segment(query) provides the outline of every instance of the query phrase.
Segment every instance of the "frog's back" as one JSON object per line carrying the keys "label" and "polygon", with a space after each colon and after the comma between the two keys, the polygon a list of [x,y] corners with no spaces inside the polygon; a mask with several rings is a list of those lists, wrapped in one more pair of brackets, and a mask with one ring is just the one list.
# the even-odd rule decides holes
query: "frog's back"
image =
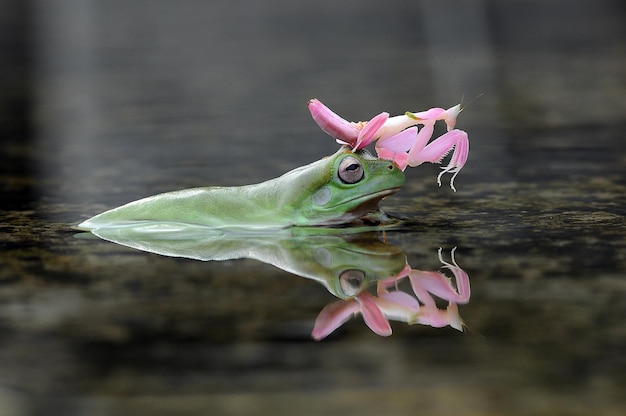
{"label": "frog's back", "polygon": [[289,226],[291,221],[284,215],[277,215],[272,195],[263,195],[264,190],[259,188],[260,184],[237,187],[206,187],[187,189],[157,195],[137,200],[97,215],[77,226],[82,229],[95,229],[105,227],[122,226],[145,222],[158,222],[181,223],[217,228],[244,227],[272,227],[277,228]]}

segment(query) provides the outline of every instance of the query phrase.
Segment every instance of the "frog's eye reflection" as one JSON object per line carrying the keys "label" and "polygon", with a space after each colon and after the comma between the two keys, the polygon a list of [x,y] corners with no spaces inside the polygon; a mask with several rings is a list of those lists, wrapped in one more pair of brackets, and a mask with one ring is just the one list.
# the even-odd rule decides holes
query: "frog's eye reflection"
{"label": "frog's eye reflection", "polygon": [[342,182],[348,184],[354,184],[358,182],[363,178],[364,174],[363,168],[360,160],[354,157],[350,156],[346,156],[339,164],[339,168],[338,175]]}
{"label": "frog's eye reflection", "polygon": [[342,290],[345,295],[349,296],[353,296],[358,294],[362,289],[363,284],[365,280],[365,274],[362,270],[352,269],[342,271],[339,277],[340,281],[340,285]]}

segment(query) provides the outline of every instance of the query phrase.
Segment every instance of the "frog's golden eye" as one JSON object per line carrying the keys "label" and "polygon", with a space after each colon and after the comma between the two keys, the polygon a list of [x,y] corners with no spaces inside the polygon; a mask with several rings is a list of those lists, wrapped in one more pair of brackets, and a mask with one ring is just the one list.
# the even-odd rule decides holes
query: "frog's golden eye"
{"label": "frog's golden eye", "polygon": [[365,274],[362,270],[354,269],[349,269],[342,272],[339,277],[340,281],[340,285],[343,292],[346,296],[354,296],[361,292],[363,284],[365,280]]}
{"label": "frog's golden eye", "polygon": [[346,156],[339,164],[338,176],[343,183],[350,184],[354,184],[358,182],[363,179],[364,173],[363,167],[359,159],[352,156]]}

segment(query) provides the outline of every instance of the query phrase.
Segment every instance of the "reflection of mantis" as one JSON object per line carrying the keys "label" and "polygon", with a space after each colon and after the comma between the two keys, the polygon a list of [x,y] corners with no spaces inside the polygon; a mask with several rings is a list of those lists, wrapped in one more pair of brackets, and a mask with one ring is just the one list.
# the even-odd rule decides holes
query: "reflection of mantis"
{"label": "reflection of mantis", "polygon": [[[456,304],[468,303],[470,295],[469,276],[455,263],[453,250],[451,263],[445,262],[439,253],[439,257],[444,267],[452,272],[455,280],[454,284],[442,272],[413,270],[407,263],[405,254],[400,248],[380,241],[374,227],[352,228],[310,228],[300,227],[273,232],[231,233],[193,225],[149,222],[139,224],[95,229],[92,233],[106,240],[145,251],[168,256],[189,258],[199,260],[223,260],[241,258],[256,259],[300,276],[318,281],[341,300],[327,305],[318,316],[313,332],[314,339],[322,339],[356,314],[361,312],[367,325],[377,334],[386,336],[391,334],[390,320],[441,327],[447,325],[463,330]],[[409,280],[413,295],[398,289],[398,283],[405,279]],[[438,309],[433,295],[449,302],[446,309]],[[371,294],[367,288],[376,285],[376,295]]]}
{"label": "reflection of mantis", "polygon": [[[470,296],[469,276],[456,263],[452,250],[452,263],[444,262],[439,248],[438,256],[444,267],[452,272],[455,278],[456,289],[443,273],[435,271],[424,271],[413,269],[408,264],[399,274],[377,281],[377,297],[366,291],[361,291],[352,298],[327,305],[318,316],[313,333],[315,339],[322,339],[357,313],[361,313],[367,325],[376,333],[383,336],[392,335],[389,319],[414,324],[421,324],[436,327],[443,327],[448,325],[462,332],[462,322],[459,316],[457,304],[468,303]],[[398,289],[399,281],[408,277],[415,297]],[[446,309],[438,308],[432,294],[449,302]]]}

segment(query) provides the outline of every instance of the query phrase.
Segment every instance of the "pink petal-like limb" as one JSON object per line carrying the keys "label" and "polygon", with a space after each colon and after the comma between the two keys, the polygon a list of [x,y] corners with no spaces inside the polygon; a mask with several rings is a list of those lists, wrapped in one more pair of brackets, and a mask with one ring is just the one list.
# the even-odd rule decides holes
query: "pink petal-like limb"
{"label": "pink petal-like limb", "polygon": [[[420,310],[415,319],[409,322],[409,324],[421,324],[439,328],[448,325],[462,332],[462,322],[458,313],[458,308],[456,302],[449,302],[447,309],[443,310],[438,308],[435,301],[428,290],[424,287],[422,278],[427,277],[435,279],[447,280],[446,276],[438,272],[426,272],[413,269],[409,275],[410,282],[414,292],[423,305]],[[439,290],[434,291],[439,293]]]}
{"label": "pink petal-like limb", "polygon": [[454,128],[456,123],[457,115],[461,112],[461,108],[460,104],[458,104],[446,110],[439,108],[432,108],[428,110],[422,112],[414,113],[407,112],[406,115],[417,120],[428,120],[433,121],[442,120],[446,123],[448,132]]}
{"label": "pink petal-like limb", "polygon": [[397,153],[407,152],[414,147],[418,138],[418,127],[411,127],[403,131],[387,138],[381,138],[376,144],[376,149],[382,148]]}
{"label": "pink petal-like limb", "polygon": [[451,263],[444,261],[441,254],[443,249],[439,248],[438,255],[439,259],[443,265],[443,267],[451,271],[454,275],[457,289],[456,291],[459,297],[456,299],[447,299],[462,304],[469,302],[471,292],[469,278],[468,274],[456,263],[454,254],[456,249],[456,246],[451,252]]}
{"label": "pink petal-like limb", "polygon": [[408,162],[409,166],[417,166],[423,162],[438,163],[454,148],[454,152],[449,163],[438,176],[437,181],[441,187],[441,176],[448,172],[453,173],[450,183],[451,188],[455,191],[454,180],[456,176],[467,161],[469,149],[469,140],[466,132],[456,129],[445,133],[421,149],[417,145],[409,151]]}
{"label": "pink petal-like limb", "polygon": [[376,147],[379,158],[391,160],[395,161],[403,171],[407,165],[414,167],[422,163],[414,160],[412,164],[411,157],[412,154],[418,153],[418,150],[423,150],[432,136],[434,129],[434,122],[430,122],[418,130],[417,127],[411,127],[393,136],[380,139],[377,143]]}
{"label": "pink petal-like limb", "polygon": [[466,132],[461,130],[453,130],[448,133],[453,133],[455,132],[458,137],[456,147],[449,164],[459,169],[459,170],[463,167],[467,160],[469,152],[469,141],[468,136]]}
{"label": "pink petal-like limb", "polygon": [[436,308],[436,303],[434,299],[428,291],[421,283],[420,276],[429,274],[442,275],[438,272],[432,271],[431,272],[416,270],[412,270],[409,274],[409,278],[412,289],[414,293],[423,305],[428,308]]}
{"label": "pink petal-like limb", "polygon": [[458,312],[458,307],[455,303],[451,302],[445,310],[434,307],[422,308],[415,320],[408,323],[413,324],[418,324],[427,325],[438,328],[444,327],[448,325],[462,332],[463,324]]}
{"label": "pink petal-like limb", "polygon": [[361,313],[363,314],[363,318],[366,324],[372,331],[381,336],[389,336],[393,333],[389,322],[377,304],[378,299],[368,292],[363,291],[356,298],[361,307]]}
{"label": "pink petal-like limb", "polygon": [[[318,316],[315,323],[312,335],[315,340],[321,340],[327,336],[354,316],[360,312],[363,316],[364,321],[371,330],[377,334],[383,336],[391,336],[392,330],[388,320],[382,310],[381,306],[394,313],[396,305],[391,302],[375,297],[368,292],[362,292],[356,297],[351,299],[334,302],[324,307]],[[404,303],[410,302],[403,298]],[[415,306],[411,304],[411,309]]]}
{"label": "pink petal-like limb", "polygon": [[368,122],[365,125],[361,130],[358,135],[356,142],[353,147],[353,150],[358,150],[367,146],[374,141],[378,137],[377,134],[379,130],[387,120],[389,117],[389,113],[383,112],[374,117]]}
{"label": "pink petal-like limb", "polygon": [[389,137],[380,139],[376,144],[376,150],[379,158],[384,159],[392,160],[398,164],[403,171],[408,165],[415,167],[425,162],[431,162],[428,160],[420,161],[416,159],[411,160],[411,155],[419,154],[426,146],[433,134],[435,127],[434,122],[428,122],[418,132],[417,127],[411,127],[399,133]]}
{"label": "pink petal-like limb", "polygon": [[419,303],[416,298],[402,291],[393,291],[381,295],[377,300],[377,304],[387,319],[392,320],[406,322],[411,322],[416,318],[416,314],[419,313],[420,307]]}
{"label": "pink petal-like limb", "polygon": [[360,132],[360,129],[355,125],[336,114],[318,100],[316,99],[311,99],[308,104],[308,107],[312,117],[322,130],[336,139],[343,144],[347,144],[353,147],[356,142]]}
{"label": "pink petal-like limb", "polygon": [[350,319],[360,311],[360,304],[354,299],[348,299],[334,302],[324,307],[316,319],[312,333],[312,337],[316,340],[320,340],[324,338]]}
{"label": "pink petal-like limb", "polygon": [[435,125],[430,124],[423,127],[418,135],[422,134],[420,146],[416,144],[409,152],[409,164],[413,167],[417,166],[425,162],[438,163],[454,148],[459,138],[456,132],[459,130],[455,130],[446,133],[433,141],[429,144],[425,145],[423,138],[431,137]]}
{"label": "pink petal-like limb", "polygon": [[469,301],[471,293],[469,278],[468,274],[456,263],[454,255],[456,248],[451,251],[451,263],[444,261],[442,257],[442,249],[440,248],[438,252],[438,256],[444,268],[449,270],[453,273],[455,280],[456,288],[454,287],[450,278],[440,272],[432,271],[423,271],[412,269],[409,273],[409,279],[414,292],[420,301],[426,305],[430,306],[434,306],[434,301],[430,295],[430,293],[444,300],[459,304],[464,304]]}
{"label": "pink petal-like limb", "polygon": [[397,163],[401,170],[405,170],[408,163],[408,156],[407,152],[414,146],[418,138],[418,131],[417,127],[411,127],[395,135],[384,139],[380,139],[376,144],[376,150],[379,158],[393,161]]}
{"label": "pink petal-like limb", "polygon": [[[440,272],[430,272],[414,270],[410,273],[409,278],[414,291],[417,287],[420,292],[424,290],[429,293],[445,300],[458,303],[467,303],[469,300],[469,293],[459,293],[453,286],[449,278]],[[469,291],[469,279],[467,279],[467,284],[463,283],[463,289]],[[463,273],[467,278],[467,273]]]}
{"label": "pink petal-like limb", "polygon": [[456,193],[456,189],[454,186],[454,180],[466,162],[469,154],[469,141],[467,133],[461,130],[453,130],[445,134],[455,134],[457,137],[457,143],[454,151],[448,166],[444,167],[436,179],[440,187],[441,185],[441,177],[448,172],[453,174],[450,180],[450,186]]}

